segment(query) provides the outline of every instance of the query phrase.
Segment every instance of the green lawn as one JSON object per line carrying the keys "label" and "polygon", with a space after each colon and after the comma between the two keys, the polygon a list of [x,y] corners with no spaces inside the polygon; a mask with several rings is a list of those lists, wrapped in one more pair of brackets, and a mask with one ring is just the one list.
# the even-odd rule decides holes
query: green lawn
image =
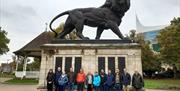
{"label": "green lawn", "polygon": [[18,78],[16,78],[6,81],[5,82],[5,83],[12,84],[38,84],[38,80],[36,79],[30,79],[26,78],[22,79]]}
{"label": "green lawn", "polygon": [[165,89],[178,90],[176,89],[180,90],[180,79],[145,79],[145,88],[152,89]]}

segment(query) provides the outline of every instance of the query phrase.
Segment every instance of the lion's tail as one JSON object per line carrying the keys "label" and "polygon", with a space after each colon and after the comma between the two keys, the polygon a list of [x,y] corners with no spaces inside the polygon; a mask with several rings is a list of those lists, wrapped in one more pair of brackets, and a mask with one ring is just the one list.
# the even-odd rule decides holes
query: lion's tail
{"label": "lion's tail", "polygon": [[55,37],[57,37],[58,34],[57,33],[53,28],[52,30],[52,23],[58,18],[64,15],[69,14],[69,11],[65,11],[65,12],[59,14],[53,18],[49,25],[49,28],[55,33]]}

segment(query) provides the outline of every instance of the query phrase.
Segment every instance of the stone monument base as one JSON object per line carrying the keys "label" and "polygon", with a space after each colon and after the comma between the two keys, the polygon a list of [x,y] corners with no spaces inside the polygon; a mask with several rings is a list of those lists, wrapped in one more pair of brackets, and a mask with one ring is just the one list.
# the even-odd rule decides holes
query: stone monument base
{"label": "stone monument base", "polygon": [[136,43],[133,43],[129,40],[53,40],[52,43],[46,44],[45,44],[41,47],[42,49],[42,55],[40,73],[39,83],[39,87],[47,86],[46,85],[46,77],[49,69],[53,69],[54,73],[57,68],[57,67],[61,67],[63,71],[68,72],[69,72],[69,68],[72,67],[76,73],[78,72],[80,68],[83,68],[85,73],[90,72],[94,73],[95,71],[99,71],[98,72],[102,69],[104,69],[107,74],[108,69],[111,69],[113,73],[114,73],[116,69],[120,69],[121,73],[125,67],[132,77],[132,75],[136,69],[138,71],[142,74],[141,52],[140,46]]}

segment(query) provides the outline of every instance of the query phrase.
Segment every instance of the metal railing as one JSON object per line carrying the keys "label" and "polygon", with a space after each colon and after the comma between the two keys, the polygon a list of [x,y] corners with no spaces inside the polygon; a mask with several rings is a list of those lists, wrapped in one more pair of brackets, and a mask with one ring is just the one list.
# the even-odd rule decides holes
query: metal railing
{"label": "metal railing", "polygon": [[15,76],[18,78],[24,78],[22,77],[29,78],[39,78],[39,71],[15,71]]}

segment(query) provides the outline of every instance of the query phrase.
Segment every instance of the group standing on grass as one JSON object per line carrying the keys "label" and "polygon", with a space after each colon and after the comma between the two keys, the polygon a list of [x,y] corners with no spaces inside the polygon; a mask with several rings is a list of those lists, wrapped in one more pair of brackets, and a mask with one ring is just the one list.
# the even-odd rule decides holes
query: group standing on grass
{"label": "group standing on grass", "polygon": [[109,69],[107,75],[103,69],[102,68],[99,74],[96,70],[93,75],[91,72],[88,72],[86,76],[82,68],[76,75],[74,72],[72,68],[70,68],[69,72],[66,74],[63,70],[62,72],[61,67],[58,67],[56,72],[54,74],[52,69],[49,70],[47,77],[47,91],[52,91],[53,89],[53,85],[55,85],[55,91],[65,91],[66,87],[68,91],[74,91],[75,85],[76,83],[77,87],[77,91],[83,91],[85,86],[87,89],[87,91],[93,91],[94,88],[94,91],[129,91],[129,87],[131,83],[134,91],[142,91],[142,89],[144,86],[144,82],[142,77],[136,70],[132,77],[132,80],[130,74],[124,69],[121,73],[119,69],[116,69],[116,72],[113,74]]}

